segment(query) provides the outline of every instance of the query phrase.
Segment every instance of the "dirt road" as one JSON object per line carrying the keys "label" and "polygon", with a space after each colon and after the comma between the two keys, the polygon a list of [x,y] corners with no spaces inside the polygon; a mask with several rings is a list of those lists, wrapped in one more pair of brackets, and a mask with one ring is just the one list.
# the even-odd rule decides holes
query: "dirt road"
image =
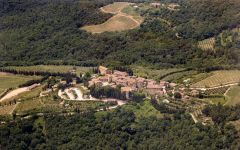
{"label": "dirt road", "polygon": [[[125,101],[117,99],[109,98],[99,99],[93,98],[95,97],[90,96],[90,98],[84,98],[83,95],[82,91],[80,89],[76,88],[67,88],[69,89],[65,89],[64,91],[59,90],[58,95],[60,97],[65,100],[70,100],[85,101],[95,101],[110,102],[116,101],[117,103],[117,105],[115,106],[111,106],[107,109],[114,109],[127,103],[129,101]],[[72,91],[72,90],[76,92],[77,96],[77,98],[74,97],[71,91]],[[64,95],[65,92],[68,95],[69,99],[67,99]]]}
{"label": "dirt road", "polygon": [[36,87],[40,85],[41,84],[36,84],[26,87],[20,88],[13,90],[8,93],[2,98],[1,97],[0,102],[10,99],[20,94],[31,90]]}

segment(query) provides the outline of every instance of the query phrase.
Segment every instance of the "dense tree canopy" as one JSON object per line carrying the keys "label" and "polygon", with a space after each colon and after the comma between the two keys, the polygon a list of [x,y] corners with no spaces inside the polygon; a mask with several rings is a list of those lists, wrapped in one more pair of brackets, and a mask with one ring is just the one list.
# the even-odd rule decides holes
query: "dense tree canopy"
{"label": "dense tree canopy", "polygon": [[[73,0],[59,1],[15,0],[11,1],[3,0],[0,4],[0,22],[0,65],[21,65],[44,64],[64,64],[87,65],[95,65],[100,63],[104,63],[108,65],[116,64],[125,65],[136,63],[154,65],[158,67],[169,67],[176,66],[199,67],[227,65],[237,63],[235,55],[236,51],[226,50],[221,50],[217,53],[209,52],[203,52],[194,46],[196,41],[213,35],[218,33],[225,28],[232,27],[239,23],[239,17],[231,17],[239,9],[239,4],[233,0],[230,1],[216,0],[209,2],[207,0],[201,1],[178,1],[181,6],[180,11],[172,11],[161,9],[151,12],[146,12],[144,23],[139,28],[129,31],[117,33],[90,34],[78,28],[84,25],[101,23],[105,21],[112,15],[101,13],[98,8],[111,2],[109,1],[81,1]],[[165,24],[158,18],[163,18],[173,23],[170,27]],[[184,38],[178,39],[175,35],[177,31]]]}
{"label": "dense tree canopy", "polygon": [[79,149],[165,149],[169,150],[174,149],[230,149],[237,142],[236,135],[237,137],[236,131],[233,127],[228,125],[219,133],[219,126],[204,126],[201,124],[194,124],[189,115],[182,114],[178,117],[174,119],[166,118],[160,119],[155,117],[141,118],[137,121],[134,112],[121,108],[112,112],[104,113],[96,113],[90,112],[82,114],[70,116],[65,116],[51,115],[44,117],[44,120],[35,118],[28,120],[21,120],[0,126],[0,148],[3,149]]}

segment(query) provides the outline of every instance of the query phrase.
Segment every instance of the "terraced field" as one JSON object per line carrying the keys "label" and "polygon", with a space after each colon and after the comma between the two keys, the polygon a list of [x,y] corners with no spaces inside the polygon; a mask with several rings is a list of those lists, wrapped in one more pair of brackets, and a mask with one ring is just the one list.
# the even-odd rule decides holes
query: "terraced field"
{"label": "terraced field", "polygon": [[193,88],[207,88],[216,87],[224,85],[233,84],[237,84],[240,80],[240,70],[226,70],[222,71],[217,71],[211,72],[214,74],[190,86]]}
{"label": "terraced field", "polygon": [[230,87],[231,86],[223,86],[225,87],[221,87],[212,89],[207,89],[204,93],[208,95],[215,94],[219,94],[223,95]]}
{"label": "terraced field", "polygon": [[203,50],[210,50],[214,51],[215,42],[215,38],[214,37],[212,38],[206,39],[202,41],[201,40],[198,44],[198,47],[202,49]]}
{"label": "terraced field", "polygon": [[203,50],[210,50],[215,51],[215,46],[221,46],[225,47],[230,44],[230,45],[234,43],[234,42],[236,43],[238,42],[235,42],[240,40],[240,27],[237,27],[231,30],[225,30],[217,36],[217,38],[214,37],[203,40],[198,42],[198,47],[202,49]]}
{"label": "terraced field", "polygon": [[82,73],[89,71],[91,71],[91,68],[90,67],[86,67],[70,66],[66,66],[62,65],[58,66],[52,65],[38,65],[34,66],[15,66],[5,67],[5,68],[17,70],[22,71],[34,71],[53,72],[58,73],[56,72],[64,73],[71,72],[76,69],[76,72],[77,74]]}
{"label": "terraced field", "polygon": [[116,14],[115,15],[102,24],[85,26],[80,29],[82,29],[95,34],[95,33],[112,32],[119,31],[123,31],[136,28],[137,27],[142,23],[143,19],[139,14],[135,13],[126,13],[122,12],[122,8],[123,9],[133,3],[121,2],[115,2],[115,3],[105,6],[99,9],[103,12],[106,13]]}

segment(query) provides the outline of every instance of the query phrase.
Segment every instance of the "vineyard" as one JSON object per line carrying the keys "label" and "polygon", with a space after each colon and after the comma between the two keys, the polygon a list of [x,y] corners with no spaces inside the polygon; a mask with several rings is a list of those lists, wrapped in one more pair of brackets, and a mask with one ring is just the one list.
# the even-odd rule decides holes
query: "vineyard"
{"label": "vineyard", "polygon": [[220,86],[225,85],[231,84],[235,84],[239,83],[240,79],[240,70],[224,70],[220,71],[216,71],[212,72],[214,74],[190,86],[193,88],[208,88]]}
{"label": "vineyard", "polygon": [[225,87],[221,87],[212,89],[207,89],[204,93],[208,95],[215,94],[223,94],[231,87],[229,86],[223,86]]}
{"label": "vineyard", "polygon": [[[146,67],[132,65],[131,67],[132,71],[133,69],[134,75],[145,78],[149,78],[153,79],[158,80],[163,77],[167,75],[170,76],[171,73],[174,74],[178,72],[184,71],[184,68],[174,68],[164,69],[160,69],[158,70]],[[166,76],[164,79],[165,80]]]}
{"label": "vineyard", "polygon": [[210,50],[215,51],[214,47],[215,45],[215,38],[214,37],[212,38],[206,39],[202,41],[199,41],[198,46],[199,48],[206,51],[206,50]]}

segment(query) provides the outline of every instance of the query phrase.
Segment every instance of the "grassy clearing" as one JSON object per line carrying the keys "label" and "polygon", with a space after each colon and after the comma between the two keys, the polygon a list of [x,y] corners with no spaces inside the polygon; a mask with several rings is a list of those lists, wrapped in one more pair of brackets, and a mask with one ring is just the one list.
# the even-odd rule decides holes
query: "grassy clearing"
{"label": "grassy clearing", "polygon": [[198,47],[202,49],[203,50],[210,50],[214,51],[215,42],[215,38],[214,37],[212,38],[206,39],[202,41],[201,40],[198,44]]}
{"label": "grassy clearing", "polygon": [[214,87],[224,85],[235,83],[238,83],[240,80],[240,70],[223,70],[221,71],[216,71],[212,72],[212,75],[198,82],[193,84],[191,87],[205,88],[206,87]]}
{"label": "grassy clearing", "polygon": [[124,7],[121,11],[123,13],[133,16],[138,16],[139,15],[136,11],[132,6],[128,6]]}
{"label": "grassy clearing", "polygon": [[4,73],[0,73],[0,93],[1,93],[6,89],[11,88],[15,88],[24,83],[30,80],[36,79],[40,79],[39,78],[38,76],[30,76],[16,75]]}
{"label": "grassy clearing", "polygon": [[35,66],[13,66],[7,67],[5,68],[13,69],[21,71],[36,71],[51,72],[58,73],[56,72],[64,73],[71,72],[75,69],[76,69],[76,73],[78,74],[86,72],[91,71],[91,68],[89,67],[85,67],[71,66],[59,65],[61,66],[51,65],[37,65]]}
{"label": "grassy clearing", "polygon": [[234,86],[230,88],[230,89],[226,94],[227,101],[225,105],[233,106],[237,104],[240,104],[240,86]]}
{"label": "grassy clearing", "polygon": [[163,117],[161,113],[154,108],[151,104],[149,100],[145,100],[143,103],[134,105],[129,105],[127,104],[123,106],[124,108],[128,110],[132,110],[135,114],[137,119],[141,118],[142,117],[149,117],[154,116],[160,118],[162,118]]}
{"label": "grassy clearing", "polygon": [[[181,68],[176,68],[164,69],[158,70],[145,67],[139,66],[133,66],[131,67],[134,73],[134,75],[146,78],[150,78],[153,79],[158,80],[163,76],[170,73],[178,71],[181,71],[185,69]],[[163,79],[167,79],[166,77]]]}

